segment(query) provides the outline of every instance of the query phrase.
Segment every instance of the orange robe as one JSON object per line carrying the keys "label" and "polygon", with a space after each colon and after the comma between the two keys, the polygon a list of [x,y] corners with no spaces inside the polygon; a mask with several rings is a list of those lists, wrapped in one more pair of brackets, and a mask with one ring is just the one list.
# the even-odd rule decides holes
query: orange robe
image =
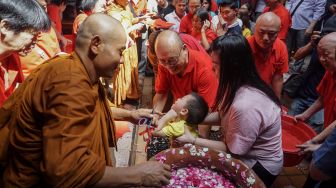
{"label": "orange robe", "polygon": [[[131,99],[138,99],[140,91],[138,81],[138,61],[137,48],[135,44],[129,36],[128,40],[128,48],[124,50],[123,55],[124,63],[120,65],[120,68],[118,73],[113,84],[114,94],[114,99],[113,103],[117,106],[121,104],[126,98]],[[113,3],[107,9],[108,16],[109,15],[120,21],[124,28],[126,32],[132,26],[132,22],[133,16],[128,6],[125,8]],[[128,36],[131,33],[126,33]]]}
{"label": "orange robe", "polygon": [[30,53],[25,56],[20,56],[21,66],[22,64],[22,70],[25,78],[31,73],[33,69],[34,69],[45,61],[56,55],[57,53],[61,52],[57,37],[54,29],[52,27],[49,32],[41,33],[37,40],[37,43]]}
{"label": "orange robe", "polygon": [[91,13],[87,13],[81,12],[75,19],[73,23],[73,31],[74,39],[77,34],[77,30],[78,32],[79,27],[82,23],[90,14]]}
{"label": "orange robe", "polygon": [[[109,147],[115,144],[115,128],[111,112],[108,106],[103,87],[100,83],[92,83],[85,68],[77,55],[73,54],[57,56],[36,68],[21,86],[13,93],[0,110],[0,159],[7,164],[3,178],[4,183],[1,187],[89,187],[95,184],[102,178],[106,166],[112,166],[112,160],[110,154]],[[9,148],[7,151],[5,143],[9,139]],[[7,161],[3,161],[4,157],[8,156]],[[8,135],[10,131],[9,138],[5,139]]]}

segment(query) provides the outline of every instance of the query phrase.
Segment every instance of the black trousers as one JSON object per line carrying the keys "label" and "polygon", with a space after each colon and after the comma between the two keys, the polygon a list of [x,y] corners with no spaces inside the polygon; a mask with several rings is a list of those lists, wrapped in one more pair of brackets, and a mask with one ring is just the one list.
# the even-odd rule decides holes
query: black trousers
{"label": "black trousers", "polygon": [[267,170],[258,162],[252,167],[253,170],[264,183],[266,187],[271,187],[271,186],[277,177],[277,175],[273,175]]}

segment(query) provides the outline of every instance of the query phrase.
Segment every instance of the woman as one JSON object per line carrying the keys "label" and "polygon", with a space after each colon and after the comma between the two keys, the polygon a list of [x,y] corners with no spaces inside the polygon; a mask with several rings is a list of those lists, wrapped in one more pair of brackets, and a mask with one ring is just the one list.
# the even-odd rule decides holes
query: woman
{"label": "woman", "polygon": [[216,124],[221,126],[223,137],[223,141],[216,141],[199,138],[193,138],[189,132],[177,139],[180,141],[231,153],[235,157],[241,160],[256,172],[256,173],[264,182],[266,187],[270,187],[275,179],[280,174],[283,162],[283,156],[281,142],[281,114],[280,101],[272,90],[258,75],[254,63],[251,50],[247,41],[244,36],[237,34],[218,37],[213,43],[211,56],[213,61],[213,69],[219,80],[219,85],[214,107],[217,110],[206,117],[205,123],[213,125]]}
{"label": "woman", "polygon": [[211,0],[201,0],[201,4],[203,9],[207,11],[210,15],[212,17],[216,16],[216,15],[212,10],[212,5]]}
{"label": "woman", "polygon": [[78,11],[80,12],[75,19],[73,25],[73,31],[74,39],[76,38],[77,32],[79,27],[84,20],[90,15],[94,13],[98,13],[105,12],[106,0],[83,0],[79,2]]}
{"label": "woman", "polygon": [[192,20],[192,31],[191,35],[197,40],[198,40],[205,50],[208,50],[213,40],[215,40],[217,36],[212,30],[210,27],[209,15],[207,11],[200,9],[194,13]]}

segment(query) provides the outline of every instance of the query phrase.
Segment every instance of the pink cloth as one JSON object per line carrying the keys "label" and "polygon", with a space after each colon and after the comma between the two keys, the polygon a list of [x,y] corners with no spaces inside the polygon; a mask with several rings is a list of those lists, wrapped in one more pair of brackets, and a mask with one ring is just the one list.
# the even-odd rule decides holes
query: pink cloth
{"label": "pink cloth", "polygon": [[221,123],[224,133],[224,140],[230,152],[237,155],[236,157],[246,163],[249,167],[253,167],[257,161],[262,164],[264,168],[268,170],[271,174],[276,175],[280,174],[283,163],[283,155],[281,139],[281,109],[262,92],[260,90],[250,87],[241,87],[237,92],[234,101],[226,114],[220,113],[221,119]]}

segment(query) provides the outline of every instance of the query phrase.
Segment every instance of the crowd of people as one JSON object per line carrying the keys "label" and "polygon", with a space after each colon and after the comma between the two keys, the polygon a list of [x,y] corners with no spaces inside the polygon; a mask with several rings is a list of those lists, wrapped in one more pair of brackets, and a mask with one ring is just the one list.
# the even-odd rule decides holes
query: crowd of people
{"label": "crowd of people", "polygon": [[[288,105],[288,113],[298,121],[305,121],[316,131],[317,136],[297,147],[301,149],[301,154],[312,156],[309,172],[305,187],[332,187],[336,186],[336,86],[336,0],[140,0],[77,0],[75,6],[71,38],[66,38],[62,28],[62,21],[68,2],[64,0],[0,0],[0,187],[160,187],[169,183],[171,166],[152,161],[125,168],[117,168],[109,147],[116,147],[115,131],[118,124],[113,120],[124,120],[136,123],[142,117],[152,118],[155,129],[153,136],[170,137],[180,144],[188,143],[226,152],[243,162],[257,174],[267,187],[271,186],[282,170],[284,157],[281,142],[281,117],[284,106]],[[149,69],[153,69],[155,82],[152,109],[138,109],[145,76]],[[64,53],[69,45],[75,49],[72,53]],[[210,137],[215,127],[218,138]]]}

